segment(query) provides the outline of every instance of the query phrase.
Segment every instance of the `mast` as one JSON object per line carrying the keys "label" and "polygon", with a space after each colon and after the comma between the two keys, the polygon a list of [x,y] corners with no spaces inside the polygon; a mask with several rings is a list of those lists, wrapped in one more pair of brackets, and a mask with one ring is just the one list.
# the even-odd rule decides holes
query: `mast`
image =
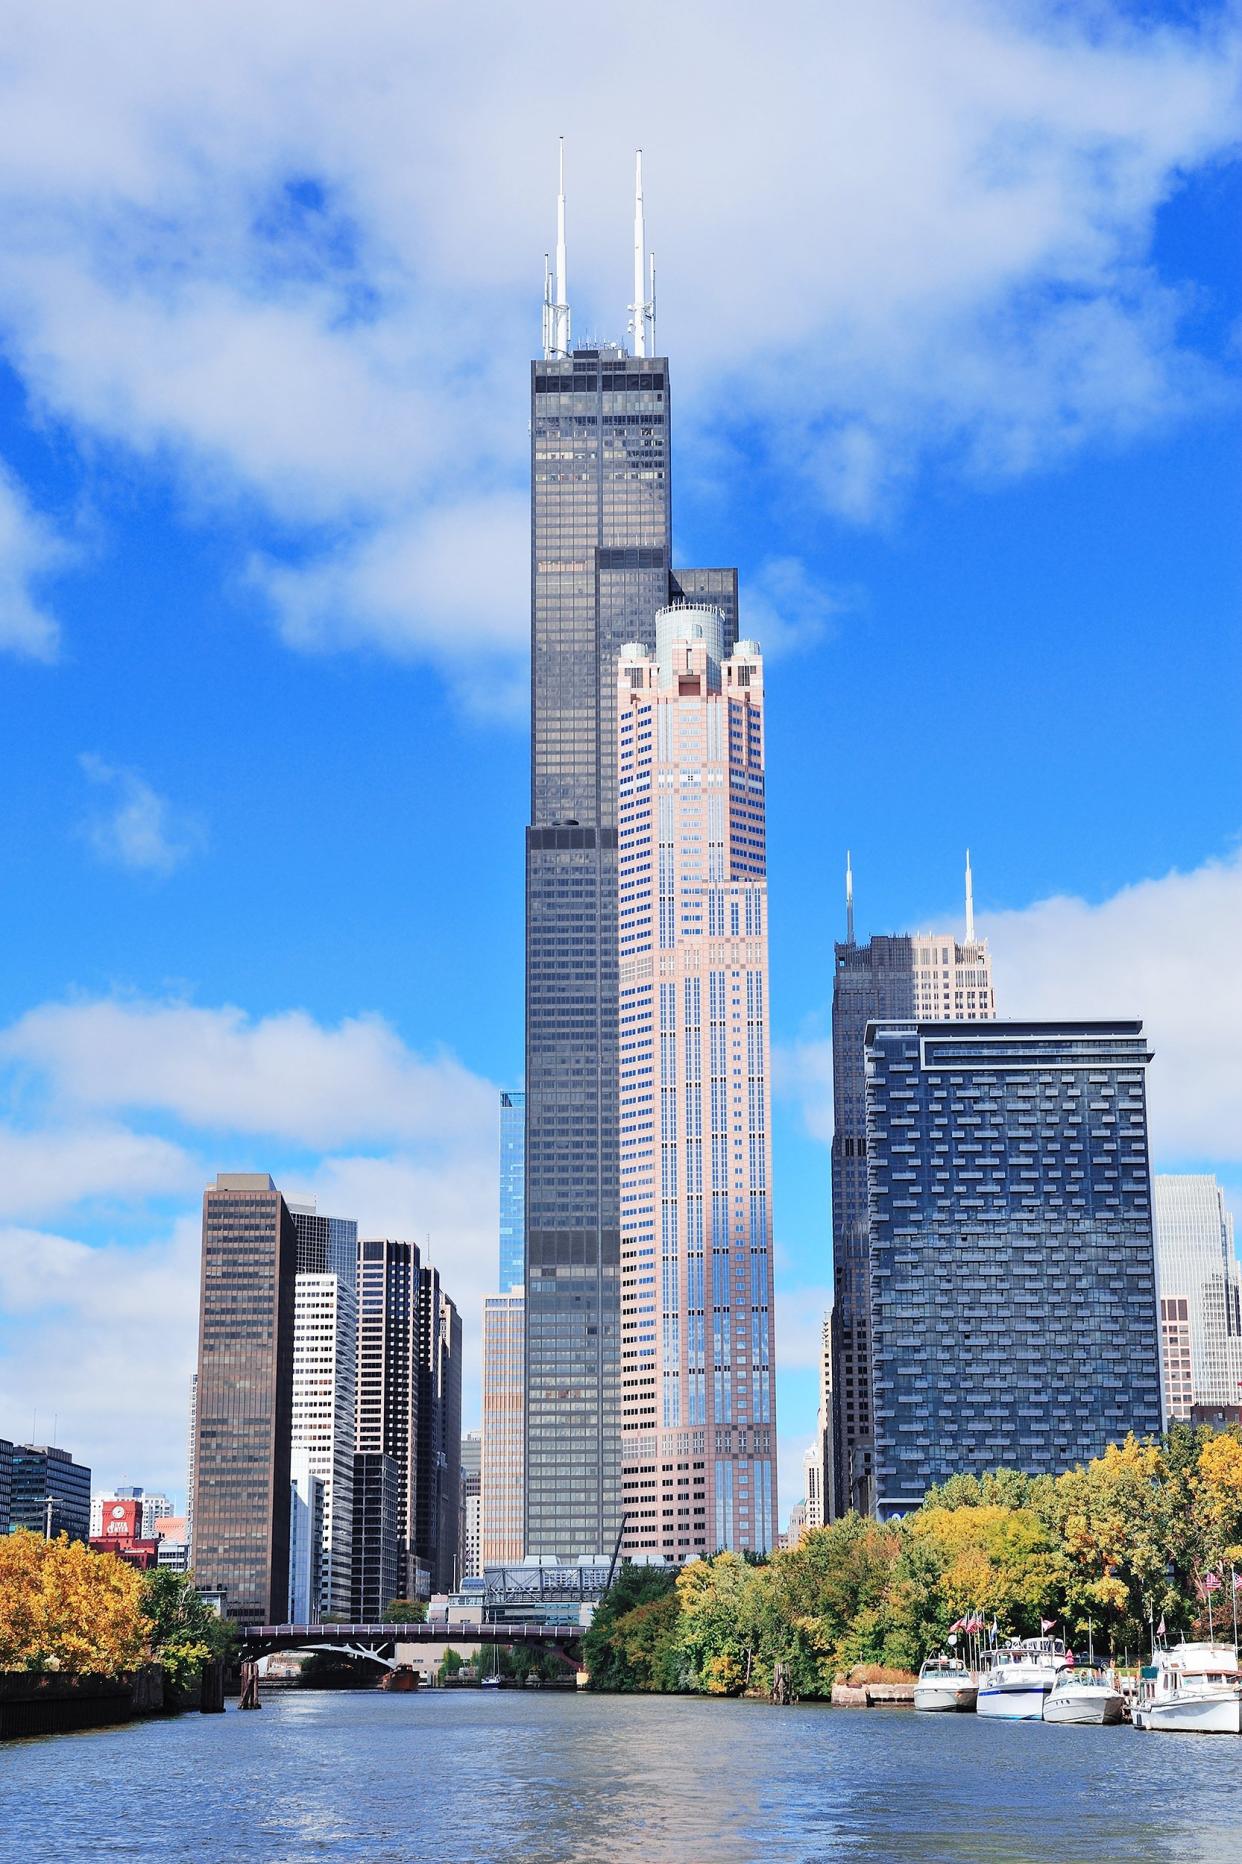
{"label": "mast", "polygon": [[564,177],[564,137],[559,139],[557,222],[554,271],[545,253],[545,274],[543,316],[543,342],[545,358],[558,358],[568,356],[570,347],[570,311],[567,299],[567,278]]}
{"label": "mast", "polygon": [[975,932],[973,890],[973,883],[969,849],[967,849],[965,871],[965,910],[966,918],[965,931],[966,945],[972,945],[975,941]]}
{"label": "mast", "polygon": [[633,354],[640,359],[655,355],[655,272],[654,253],[650,259],[650,296],[646,294],[644,278],[645,250],[645,215],[642,176],[642,152],[640,148],[636,153],[633,240],[633,302],[629,305],[630,316],[629,329],[633,339]]}
{"label": "mast", "polygon": [[846,943],[851,946],[855,943],[854,927],[853,884],[852,877],[851,854],[847,849],[845,885],[846,891]]}

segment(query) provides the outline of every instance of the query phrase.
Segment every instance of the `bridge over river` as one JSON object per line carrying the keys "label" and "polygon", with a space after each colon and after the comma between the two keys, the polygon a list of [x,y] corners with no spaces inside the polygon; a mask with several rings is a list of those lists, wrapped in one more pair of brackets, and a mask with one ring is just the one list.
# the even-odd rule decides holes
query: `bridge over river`
{"label": "bridge over river", "polygon": [[419,1643],[512,1646],[520,1643],[554,1649],[569,1665],[577,1662],[584,1627],[580,1623],[435,1621],[430,1623],[264,1625],[247,1627],[240,1633],[241,1659],[247,1663],[282,1650],[333,1651],[394,1668],[396,1664],[395,1645]]}

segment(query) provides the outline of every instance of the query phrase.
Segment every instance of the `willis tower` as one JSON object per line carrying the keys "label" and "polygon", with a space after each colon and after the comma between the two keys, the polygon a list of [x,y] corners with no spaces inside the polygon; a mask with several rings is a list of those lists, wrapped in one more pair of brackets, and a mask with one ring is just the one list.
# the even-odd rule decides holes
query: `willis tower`
{"label": "willis tower", "polygon": [[654,652],[656,611],[680,600],[706,601],[723,611],[726,655],[738,636],[736,570],[671,568],[670,389],[668,361],[655,353],[655,269],[645,270],[641,153],[636,164],[631,345],[572,346],[567,289],[563,150],[555,262],[545,261],[542,358],[531,368],[532,618],[531,824],[526,832],[526,1553],[535,1554],[610,1553],[620,1526],[621,1363],[618,1096],[624,1033],[618,1029],[618,853],[616,787],[616,669],[621,645],[634,642]]}

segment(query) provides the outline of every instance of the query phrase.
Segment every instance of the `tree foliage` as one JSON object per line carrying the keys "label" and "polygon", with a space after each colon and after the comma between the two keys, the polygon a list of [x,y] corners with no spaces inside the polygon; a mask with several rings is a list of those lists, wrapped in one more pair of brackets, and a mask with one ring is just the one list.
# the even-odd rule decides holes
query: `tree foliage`
{"label": "tree foliage", "polygon": [[1003,1634],[1032,1635],[1050,1618],[1071,1643],[1092,1637],[1097,1649],[1140,1649],[1152,1624],[1164,1616],[1170,1634],[1207,1632],[1200,1587],[1206,1574],[1221,1574],[1218,1611],[1229,1612],[1232,1561],[1242,1575],[1242,1433],[1177,1424],[1161,1439],[1110,1444],[1101,1457],[1054,1478],[1007,1469],[953,1477],[929,1491],[921,1508],[899,1522],[881,1523],[850,1514],[758,1564],[730,1551],[672,1569],[623,1567],[584,1641],[584,1661],[596,1690],[689,1690],[710,1694],[768,1693],[779,1675],[795,1697],[827,1697],[835,1678],[867,1665],[911,1674],[962,1617],[980,1615]]}
{"label": "tree foliage", "polygon": [[142,1608],[149,1626],[150,1655],[161,1664],[175,1687],[186,1688],[196,1681],[205,1663],[219,1658],[231,1662],[236,1650],[236,1628],[204,1603],[189,1575],[158,1568],[145,1574]]}
{"label": "tree foliage", "polygon": [[143,1609],[144,1577],[135,1567],[112,1555],[102,1555],[63,1534],[49,1541],[25,1529],[0,1538],[0,1670],[114,1676],[137,1668],[148,1655],[150,1627]]}

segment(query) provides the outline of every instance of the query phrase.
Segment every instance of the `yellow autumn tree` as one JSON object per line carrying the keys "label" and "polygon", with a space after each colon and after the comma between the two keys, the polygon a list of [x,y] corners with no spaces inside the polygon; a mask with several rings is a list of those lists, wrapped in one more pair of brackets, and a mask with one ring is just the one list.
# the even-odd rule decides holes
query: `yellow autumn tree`
{"label": "yellow autumn tree", "polygon": [[1196,1470],[1191,1480],[1193,1499],[1193,1517],[1199,1543],[1197,1564],[1203,1571],[1227,1561],[1237,1562],[1242,1540],[1242,1439],[1229,1431],[1209,1436],[1202,1444]]}
{"label": "yellow autumn tree", "polygon": [[1043,1523],[1032,1510],[991,1503],[953,1508],[927,1507],[909,1517],[906,1524],[914,1540],[932,1552],[940,1568],[939,1590],[948,1611],[959,1617],[974,1607],[1006,1629],[1035,1630],[1040,1616],[1056,1598],[1059,1570],[1057,1550]]}
{"label": "yellow autumn tree", "polygon": [[0,1671],[59,1671],[66,1674],[114,1675],[134,1669],[146,1658],[150,1625],[143,1612],[144,1582],[141,1572],[113,1555],[97,1553],[64,1535],[50,1541],[23,1529],[0,1539]]}

